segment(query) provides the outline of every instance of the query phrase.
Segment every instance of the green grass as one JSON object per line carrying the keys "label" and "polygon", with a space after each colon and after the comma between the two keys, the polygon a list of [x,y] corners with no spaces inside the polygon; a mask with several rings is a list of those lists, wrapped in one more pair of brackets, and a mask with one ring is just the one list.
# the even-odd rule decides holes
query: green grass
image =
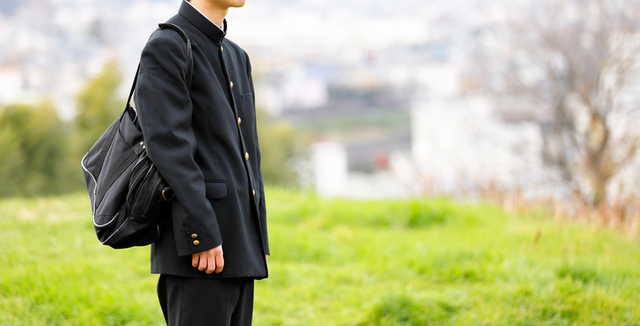
{"label": "green grass", "polygon": [[[640,325],[640,248],[637,240],[629,240],[618,232],[589,226],[555,222],[541,214],[527,215],[510,214],[487,204],[462,204],[446,199],[375,201],[353,201],[338,199],[322,199],[310,194],[272,189],[268,192],[269,226],[272,253],[269,279],[257,282],[254,325]],[[156,276],[148,274],[148,248],[113,250],[98,243],[94,235],[85,194],[36,199],[6,199],[0,201],[0,325],[162,325],[163,321],[155,293]]]}

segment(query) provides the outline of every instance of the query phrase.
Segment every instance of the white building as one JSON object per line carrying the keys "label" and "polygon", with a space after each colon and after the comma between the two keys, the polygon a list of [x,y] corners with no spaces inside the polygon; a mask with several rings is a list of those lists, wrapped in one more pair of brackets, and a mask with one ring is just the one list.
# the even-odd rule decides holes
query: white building
{"label": "white building", "polygon": [[494,114],[490,100],[482,95],[471,97],[448,97],[420,98],[415,102],[412,112],[412,153],[417,174],[424,183],[425,190],[456,195],[472,195],[483,189],[494,188],[505,190],[523,190],[527,192],[545,191],[549,180],[554,174],[544,167],[541,154],[542,146],[542,138],[538,126],[534,123],[511,124],[503,122]]}

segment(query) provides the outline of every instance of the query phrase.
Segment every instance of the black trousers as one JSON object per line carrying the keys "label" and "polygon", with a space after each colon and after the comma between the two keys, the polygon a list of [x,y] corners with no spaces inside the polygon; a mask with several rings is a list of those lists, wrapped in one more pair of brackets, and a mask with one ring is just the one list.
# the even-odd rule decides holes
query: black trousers
{"label": "black trousers", "polygon": [[192,278],[161,274],[159,278],[157,289],[161,307],[168,326],[250,326],[252,321],[254,289],[254,279],[224,279]]}

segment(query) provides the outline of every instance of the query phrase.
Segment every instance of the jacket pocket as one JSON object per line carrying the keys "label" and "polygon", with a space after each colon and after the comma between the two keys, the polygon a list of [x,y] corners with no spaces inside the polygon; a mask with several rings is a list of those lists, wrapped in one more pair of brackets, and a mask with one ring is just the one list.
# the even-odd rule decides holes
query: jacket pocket
{"label": "jacket pocket", "polygon": [[223,181],[218,181],[214,182],[207,182],[205,183],[206,191],[206,197],[209,199],[221,199],[226,197],[227,195],[227,187],[225,182]]}
{"label": "jacket pocket", "polygon": [[253,93],[251,92],[243,94],[242,93],[241,98],[242,106],[246,108],[251,108],[251,106],[253,103]]}

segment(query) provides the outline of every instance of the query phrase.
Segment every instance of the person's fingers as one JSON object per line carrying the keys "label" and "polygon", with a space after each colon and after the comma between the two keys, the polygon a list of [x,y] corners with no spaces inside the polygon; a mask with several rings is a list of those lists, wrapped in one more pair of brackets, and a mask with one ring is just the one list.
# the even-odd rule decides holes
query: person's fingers
{"label": "person's fingers", "polygon": [[222,272],[224,265],[224,259],[222,255],[216,255],[215,258],[215,264],[216,266],[215,271],[217,274],[221,272]]}
{"label": "person's fingers", "polygon": [[216,265],[214,257],[207,255],[206,261],[207,259],[207,264],[206,273],[208,274],[212,274],[216,268]]}
{"label": "person's fingers", "polygon": [[195,268],[197,268],[199,264],[199,254],[192,254],[192,266]]}
{"label": "person's fingers", "polygon": [[216,269],[216,261],[214,256],[209,253],[208,252],[207,259],[207,270],[205,271],[208,275],[209,274],[213,273]]}
{"label": "person's fingers", "polygon": [[202,253],[200,253],[199,256],[200,256],[198,269],[199,271],[203,271],[207,269],[207,266],[208,264],[206,255],[202,255]]}

